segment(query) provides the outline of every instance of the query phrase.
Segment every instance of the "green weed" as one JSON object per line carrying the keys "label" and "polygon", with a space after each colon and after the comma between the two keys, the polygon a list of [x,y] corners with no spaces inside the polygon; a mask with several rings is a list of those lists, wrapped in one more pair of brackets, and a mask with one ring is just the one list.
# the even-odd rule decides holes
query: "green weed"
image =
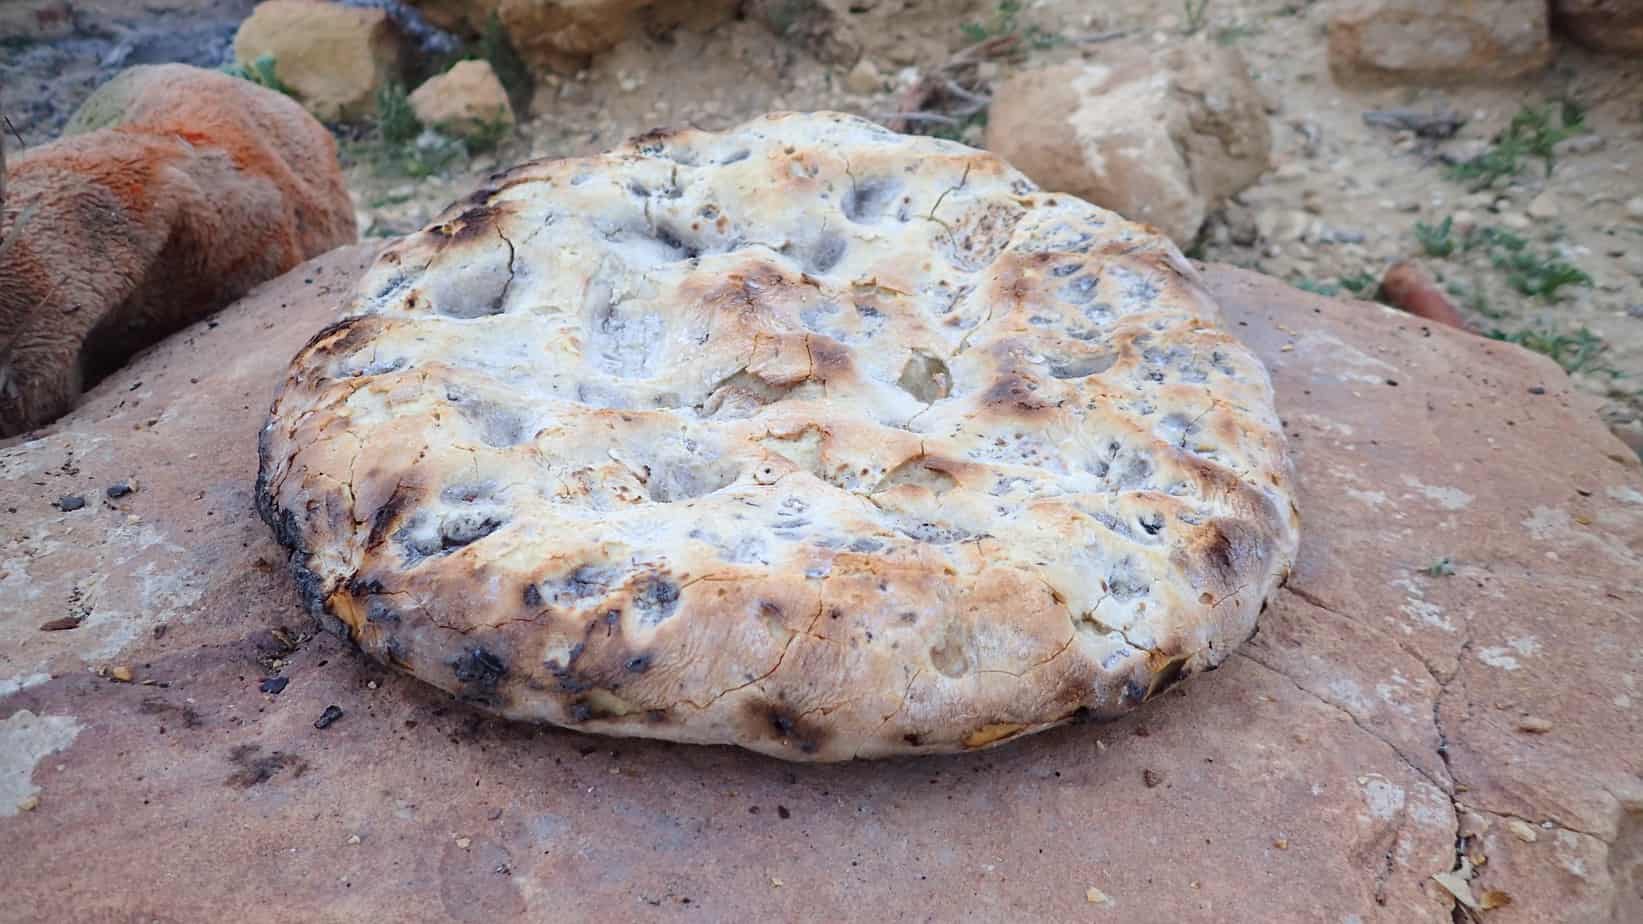
{"label": "green weed", "polygon": [[1002,0],[997,6],[991,19],[984,23],[972,21],[962,24],[960,28],[966,39],[973,45],[999,36],[1019,35],[1035,48],[1044,49],[1060,44],[1063,40],[1061,36],[1045,31],[1037,25],[1030,25],[1022,31],[1018,20],[1023,4],[1018,0]]}
{"label": "green weed", "polygon": [[415,140],[423,128],[409,101],[405,86],[396,82],[383,85],[376,94],[376,127],[382,141],[388,145],[403,145]]}
{"label": "green weed", "polygon": [[1452,217],[1447,217],[1435,227],[1418,221],[1414,226],[1414,234],[1424,253],[1428,256],[1439,258],[1445,258],[1453,254],[1456,248],[1456,243],[1452,236],[1453,222]]}
{"label": "green weed", "polygon": [[1379,279],[1371,273],[1363,272],[1354,275],[1337,277],[1341,287],[1360,298],[1368,298],[1374,295],[1379,286]]}
{"label": "green weed", "polygon": [[271,55],[266,54],[256,58],[248,67],[236,63],[228,65],[223,68],[224,73],[253,83],[289,96],[294,96],[293,88],[281,81],[277,74],[276,59]]}
{"label": "green weed", "polygon": [[1450,557],[1446,556],[1437,560],[1430,565],[1422,569],[1423,573],[1433,577],[1452,576],[1457,572]]}
{"label": "green weed", "polygon": [[1555,167],[1555,147],[1560,142],[1584,131],[1584,111],[1576,102],[1566,100],[1557,107],[1557,125],[1553,121],[1552,106],[1535,107],[1525,106],[1513,117],[1506,130],[1496,137],[1488,150],[1470,160],[1449,166],[1449,175],[1455,180],[1472,183],[1475,188],[1486,187],[1498,179],[1515,177],[1521,172],[1526,158],[1537,158],[1542,162],[1546,176],[1550,177]]}
{"label": "green weed", "polygon": [[1495,329],[1488,332],[1488,337],[1515,344],[1550,357],[1569,373],[1584,373],[1607,376],[1612,379],[1625,377],[1622,373],[1603,360],[1608,348],[1607,342],[1583,326],[1571,334],[1557,333],[1545,330],[1527,329],[1511,332]]}
{"label": "green weed", "polygon": [[1554,299],[1560,289],[1566,286],[1592,286],[1593,280],[1587,273],[1565,261],[1532,253],[1527,250],[1497,253],[1492,258],[1495,266],[1507,272],[1507,283],[1522,294],[1549,300]]}

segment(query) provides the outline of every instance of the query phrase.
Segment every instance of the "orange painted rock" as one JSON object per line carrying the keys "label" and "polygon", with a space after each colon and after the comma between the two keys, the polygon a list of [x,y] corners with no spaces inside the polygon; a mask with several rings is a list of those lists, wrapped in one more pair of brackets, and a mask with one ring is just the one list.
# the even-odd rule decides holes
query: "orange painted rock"
{"label": "orange painted rock", "polygon": [[281,94],[223,74],[180,65],[131,68],[94,93],[57,141],[24,152],[10,166],[0,196],[0,438],[31,430],[65,413],[87,387],[124,363],[132,354],[246,294],[253,286],[356,237],[353,212],[329,132],[294,102]]}

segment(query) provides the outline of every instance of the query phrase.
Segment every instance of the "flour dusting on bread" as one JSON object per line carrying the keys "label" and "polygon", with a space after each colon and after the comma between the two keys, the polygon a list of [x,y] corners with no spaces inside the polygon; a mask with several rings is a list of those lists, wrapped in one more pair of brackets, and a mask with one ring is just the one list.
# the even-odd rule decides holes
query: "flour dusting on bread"
{"label": "flour dusting on bread", "polygon": [[1189,263],[1159,233],[1074,198],[1042,192],[991,154],[826,113],[771,115],[726,132],[651,133],[601,158],[530,163],[510,170],[379,256],[342,318],[298,354],[263,436],[259,504],[293,554],[306,595],[374,656],[505,715],[613,734],[736,744],[791,759],[828,760],[981,747],[1072,720],[1112,718],[1232,653],[1293,561],[1297,532],[1290,468],[1266,370],[1227,332]]}

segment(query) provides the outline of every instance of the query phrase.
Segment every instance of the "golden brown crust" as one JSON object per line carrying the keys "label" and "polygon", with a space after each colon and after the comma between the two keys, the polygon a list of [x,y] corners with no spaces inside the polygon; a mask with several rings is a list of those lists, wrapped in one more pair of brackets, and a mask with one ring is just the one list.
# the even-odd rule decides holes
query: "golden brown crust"
{"label": "golden brown crust", "polygon": [[521,165],[387,250],[361,282],[348,317],[320,334],[296,358],[263,437],[259,502],[297,562],[306,593],[374,656],[503,714],[613,734],[736,744],[790,759],[828,760],[981,747],[1078,718],[1110,718],[1231,653],[1292,561],[1297,537],[1288,461],[1265,369],[1218,325],[1217,310],[1176,248],[1149,229],[1072,198],[1041,193],[995,157],[950,143],[900,136],[846,115],[771,115],[726,133],[652,133],[605,157]]}

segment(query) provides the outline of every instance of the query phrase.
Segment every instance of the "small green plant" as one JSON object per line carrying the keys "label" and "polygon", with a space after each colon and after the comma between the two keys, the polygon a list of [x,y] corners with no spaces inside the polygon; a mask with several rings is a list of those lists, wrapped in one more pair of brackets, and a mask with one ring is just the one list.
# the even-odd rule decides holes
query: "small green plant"
{"label": "small green plant", "polygon": [[1214,33],[1214,38],[1217,43],[1224,46],[1231,46],[1243,39],[1256,34],[1261,30],[1254,24],[1240,23],[1216,29]]}
{"label": "small green plant", "polygon": [[397,82],[391,82],[381,87],[376,94],[376,126],[383,142],[389,145],[402,145],[415,140],[423,128],[411,105],[405,87]]}
{"label": "small green plant", "polygon": [[1528,244],[1526,239],[1509,231],[1493,227],[1475,227],[1467,232],[1464,243],[1464,249],[1469,252],[1481,247],[1487,250],[1503,249],[1510,252],[1522,251]]}
{"label": "small green plant", "polygon": [[1379,280],[1367,271],[1347,276],[1338,276],[1333,282],[1302,277],[1297,278],[1292,282],[1296,288],[1315,294],[1327,297],[1335,297],[1344,291],[1362,299],[1372,296],[1379,286]]}
{"label": "small green plant", "polygon": [[1552,106],[1536,107],[1524,106],[1512,119],[1506,130],[1495,138],[1488,150],[1467,161],[1450,166],[1449,175],[1455,180],[1472,183],[1475,188],[1486,187],[1498,179],[1515,177],[1522,171],[1524,159],[1532,157],[1541,160],[1546,176],[1550,177],[1555,167],[1557,144],[1584,131],[1584,111],[1576,102],[1566,100],[1557,107],[1557,125],[1553,121]]}
{"label": "small green plant", "polygon": [[1371,273],[1362,272],[1354,275],[1338,277],[1338,281],[1341,287],[1360,298],[1370,298],[1379,287],[1379,279]]}
{"label": "small green plant", "polygon": [[1452,576],[1457,572],[1450,557],[1444,556],[1422,569],[1423,573],[1433,577]]}
{"label": "small green plant", "polygon": [[466,137],[466,144],[470,154],[488,153],[496,149],[512,132],[512,124],[497,118],[497,120],[484,122]]}
{"label": "small green plant", "polygon": [[223,69],[224,73],[248,81],[289,96],[295,95],[293,89],[278,78],[276,60],[271,54],[264,54],[256,59],[248,66],[237,64],[226,65]]}
{"label": "small green plant", "polygon": [[1611,379],[1623,378],[1624,374],[1603,360],[1609,346],[1607,342],[1583,326],[1571,334],[1557,333],[1545,330],[1526,329],[1512,332],[1495,329],[1488,332],[1488,337],[1515,344],[1550,357],[1569,373],[1583,373],[1606,376]]}
{"label": "small green plant", "polygon": [[1452,236],[1453,218],[1447,217],[1435,227],[1422,222],[1416,222],[1413,233],[1427,256],[1445,258],[1453,254],[1456,248],[1456,243]]}
{"label": "small green plant", "polygon": [[1493,260],[1496,266],[1506,272],[1508,285],[1522,294],[1549,300],[1555,299],[1559,290],[1566,286],[1591,287],[1593,280],[1587,273],[1563,260],[1535,254],[1527,250],[1494,254]]}
{"label": "small green plant", "polygon": [[1053,47],[1063,40],[1061,36],[1047,32],[1037,25],[1029,25],[1022,31],[1018,20],[1023,4],[1018,0],[1000,0],[991,19],[985,23],[972,21],[961,25],[961,30],[966,39],[973,44],[1002,36],[1019,35],[1035,48],[1043,49]]}
{"label": "small green plant", "polygon": [[1300,290],[1327,297],[1335,296],[1342,290],[1338,284],[1302,277],[1295,280],[1293,285]]}

